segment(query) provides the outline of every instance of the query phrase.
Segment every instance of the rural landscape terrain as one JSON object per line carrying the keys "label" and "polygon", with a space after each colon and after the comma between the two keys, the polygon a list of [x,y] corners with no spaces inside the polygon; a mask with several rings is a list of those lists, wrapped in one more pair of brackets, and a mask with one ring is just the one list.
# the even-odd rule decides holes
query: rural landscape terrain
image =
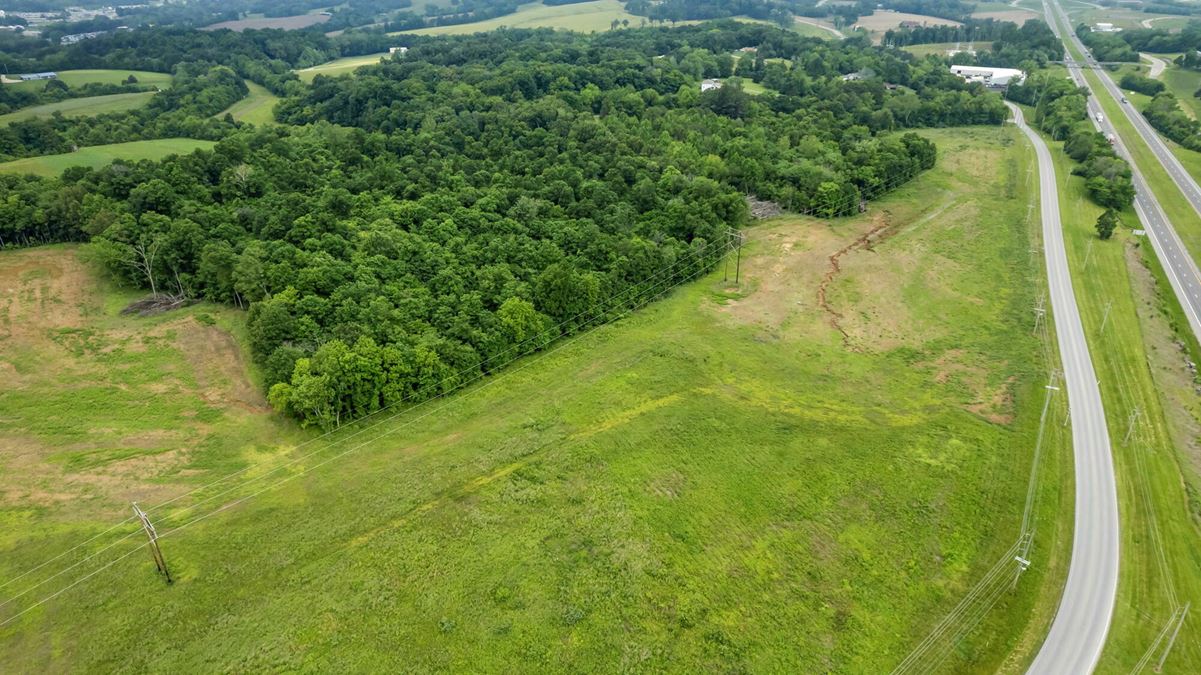
{"label": "rural landscape terrain", "polygon": [[0,672],[144,671],[1198,673],[1201,661],[1201,295],[1201,2],[1017,0],[658,0],[349,0],[204,0],[116,7],[73,0],[0,0],[0,544]]}

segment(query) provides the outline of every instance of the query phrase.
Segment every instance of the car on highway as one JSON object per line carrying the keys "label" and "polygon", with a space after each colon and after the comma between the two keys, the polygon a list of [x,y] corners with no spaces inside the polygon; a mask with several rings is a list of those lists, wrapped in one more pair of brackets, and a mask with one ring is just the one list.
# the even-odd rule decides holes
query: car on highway
{"label": "car on highway", "polygon": [[1125,96],[1121,97],[1120,101],[1124,104],[1128,103],[1128,100]]}

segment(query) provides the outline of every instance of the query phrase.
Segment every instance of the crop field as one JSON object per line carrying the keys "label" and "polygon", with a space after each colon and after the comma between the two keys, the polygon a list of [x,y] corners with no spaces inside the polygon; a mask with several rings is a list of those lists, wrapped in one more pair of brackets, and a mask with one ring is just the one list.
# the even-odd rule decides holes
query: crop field
{"label": "crop field", "polygon": [[327,22],[332,17],[314,13],[282,17],[260,17],[221,22],[204,27],[202,30],[213,30],[228,29],[238,32],[250,29],[272,29],[295,30]]}
{"label": "crop field", "polygon": [[[1049,138],[1056,161],[1065,237],[1078,303],[1099,379],[1113,447],[1121,513],[1122,559],[1115,615],[1097,672],[1131,672],[1168,620],[1174,607],[1201,600],[1201,549],[1197,548],[1199,508],[1195,498],[1201,464],[1201,415],[1188,362],[1200,358],[1183,315],[1146,239],[1129,233],[1139,220],[1130,208],[1122,214],[1124,224],[1110,241],[1097,240],[1094,225],[1100,210],[1086,196],[1083,178],[1070,176],[1071,162]],[[1196,622],[1190,616],[1168,658],[1163,672],[1188,673],[1201,671],[1201,644]],[[1133,425],[1131,415],[1135,408],[1141,412]]]}
{"label": "crop field", "polygon": [[490,31],[500,27],[523,28],[548,27],[587,33],[611,30],[612,21],[628,20],[632,26],[638,26],[646,18],[627,13],[619,0],[593,0],[595,1],[556,6],[546,6],[538,2],[522,5],[516,13],[473,23],[417,29],[405,32],[426,35],[465,34]]}
{"label": "crop field", "polygon": [[873,33],[883,33],[888,30],[896,28],[904,21],[914,21],[927,26],[949,25],[953,26],[960,25],[958,22],[938,17],[885,10],[876,10],[870,15],[861,17],[856,25]]}
{"label": "crop field", "polygon": [[[75,87],[90,83],[109,84],[120,84],[132,74],[141,85],[153,85],[162,88],[171,86],[172,75],[164,73],[141,71],[94,69],[83,69],[79,70],[57,71],[58,78],[70,86]],[[47,81],[22,81],[24,82],[6,83],[0,86],[9,86],[22,88],[41,89],[45,87]]]}
{"label": "crop field", "polygon": [[369,55],[346,57],[327,62],[323,64],[295,71],[302,82],[311,83],[317,75],[325,75],[333,77],[351,73],[359,67],[378,64],[382,60],[389,57],[388,52]]}
{"label": "crop field", "polygon": [[0,164],[0,172],[9,173],[29,173],[45,176],[57,175],[68,168],[76,166],[99,167],[104,166],[118,159],[133,161],[148,159],[160,159],[173,154],[186,154],[198,149],[212,148],[214,142],[183,138],[172,138],[83,147],[75,152],[18,159]]}
{"label": "crop field", "polygon": [[86,116],[131,110],[146,105],[155,92],[134,92],[136,93],[116,94],[68,99],[58,102],[24,108],[0,116],[0,126],[13,122],[40,117],[49,117],[57,112],[68,117]]}
{"label": "crop field", "polygon": [[262,86],[252,82],[246,81],[249,92],[247,96],[236,102],[225,111],[218,115],[223,117],[227,112],[236,120],[260,125],[274,123],[273,112],[273,107],[281,99]]}
{"label": "crop field", "polygon": [[[206,306],[144,320],[116,315],[131,296],[96,279],[72,247],[0,253],[5,368],[17,385],[0,394],[1,440],[21,452],[0,454],[0,589],[19,599],[1,608],[0,621],[65,587],[63,593],[0,627],[0,670],[467,670],[588,671],[603,669],[700,671],[885,672],[906,656],[1016,537],[1049,365],[1031,326],[1041,267],[1033,254],[1029,154],[1010,127],[930,130],[940,147],[939,166],[857,217],[830,222],[784,216],[750,228],[738,285],[719,269],[625,319],[570,340],[464,392],[316,438],[266,413],[239,354],[237,313]],[[1056,423],[1045,444],[1035,568],[944,666],[956,672],[1018,672],[1048,621],[1063,568],[1071,490],[1064,478],[1065,438]],[[134,498],[153,515],[176,583],[167,587],[155,574],[137,528],[119,523]],[[108,544],[116,544],[58,578],[53,573]]]}
{"label": "crop field", "polygon": [[986,11],[977,11],[972,13],[971,16],[978,19],[993,19],[999,21],[1007,21],[1020,25],[1032,19],[1042,19],[1042,14],[1037,12],[1023,9],[1019,9],[1010,7],[1009,9]]}

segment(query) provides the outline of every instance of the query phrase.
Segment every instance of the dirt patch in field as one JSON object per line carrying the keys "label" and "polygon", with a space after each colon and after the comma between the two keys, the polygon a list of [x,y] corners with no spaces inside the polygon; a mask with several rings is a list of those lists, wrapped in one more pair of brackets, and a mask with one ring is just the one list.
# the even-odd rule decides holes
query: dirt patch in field
{"label": "dirt patch in field", "polygon": [[1007,425],[1014,421],[1013,388],[1017,378],[1011,376],[998,385],[989,385],[986,370],[976,364],[976,360],[963,350],[953,349],[945,352],[934,361],[916,363],[914,367],[931,370],[932,380],[936,385],[957,387],[963,390],[965,397],[962,408],[994,424]]}
{"label": "dirt patch in field", "polygon": [[234,405],[251,412],[269,412],[269,406],[258,388],[254,386],[246,376],[248,367],[241,349],[231,334],[214,326],[203,326],[189,316],[176,323],[176,344],[192,367],[203,398],[207,403],[225,406]]}
{"label": "dirt patch in field", "polygon": [[269,409],[261,393],[248,378],[246,361],[234,337],[217,326],[203,325],[187,314],[149,319],[116,315],[117,302],[106,308],[105,283],[79,257],[75,248],[52,247],[0,252],[0,440],[0,505],[53,507],[62,514],[100,508],[105,514],[132,496],[153,502],[179,492],[184,487],[167,483],[162,478],[181,473],[211,438],[227,415],[267,414]]}
{"label": "dirt patch in field", "polygon": [[88,301],[89,275],[73,256],[49,255],[44,250],[28,249],[5,253],[0,266],[0,347],[7,341],[22,342],[41,339],[46,330],[79,327],[84,312],[94,308]]}
{"label": "dirt patch in field", "polygon": [[858,250],[872,251],[874,245],[884,240],[892,231],[892,221],[888,212],[884,211],[875,215],[872,220],[872,227],[858,238],[832,254],[828,258],[828,267],[817,290],[817,304],[827,315],[830,326],[842,335],[844,346],[851,347],[850,340],[851,336],[842,326],[843,315],[832,307],[828,298],[828,288],[841,271],[840,260],[849,253]]}

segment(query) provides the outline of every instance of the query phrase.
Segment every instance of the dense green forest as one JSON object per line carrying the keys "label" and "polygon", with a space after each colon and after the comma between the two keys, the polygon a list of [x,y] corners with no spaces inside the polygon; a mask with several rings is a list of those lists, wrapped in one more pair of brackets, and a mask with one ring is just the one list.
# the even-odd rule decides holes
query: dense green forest
{"label": "dense green forest", "polygon": [[[69,170],[62,178],[0,177],[0,235],[4,242],[92,240],[91,252],[117,276],[148,289],[248,307],[250,345],[265,374],[274,405],[325,428],[400,400],[417,400],[484,373],[612,312],[643,302],[716,261],[729,232],[747,220],[746,193],[825,218],[856,213],[862,200],[882,194],[934,165],[935,147],[907,127],[1000,123],[1006,112],[999,97],[951,75],[937,58],[921,60],[856,39],[831,43],[760,25],[729,22],[669,29],[651,28],[587,36],[544,30],[506,30],[472,36],[412,38],[409,54],[340,78],[316,77],[311,87],[295,86],[276,112],[285,125],[255,129],[208,117],[241,82],[227,66],[179,64],[174,87],[144,113],[147,126],[174,118],[219,126],[216,149],[163,161]],[[12,129],[67,141],[106,124],[103,116],[84,122],[50,121],[40,128],[12,124]],[[752,97],[739,86],[740,78],[757,80],[777,90]],[[701,94],[701,77],[726,77],[725,87]]]}
{"label": "dense green forest", "polygon": [[1064,152],[1079,164],[1073,169],[1073,174],[1084,177],[1089,196],[1101,206],[1118,209],[1129,206],[1133,201],[1135,192],[1130,168],[1126,161],[1118,157],[1106,137],[1095,129],[1089,119],[1087,108],[1088,89],[1076,86],[1071,80],[1048,73],[1040,73],[1019,84],[1011,84],[1007,90],[1007,97],[1018,102],[1035,107],[1034,123],[1056,140],[1064,140]]}
{"label": "dense green forest", "polygon": [[1045,22],[1037,20],[1028,21],[1020,27],[1011,22],[1003,22],[990,19],[971,19],[960,26],[927,26],[890,30],[885,33],[884,43],[896,47],[917,44],[983,41],[992,41],[990,49],[956,55],[955,62],[961,65],[1016,67],[1031,70],[1045,66],[1048,61],[1063,60],[1064,46]]}

